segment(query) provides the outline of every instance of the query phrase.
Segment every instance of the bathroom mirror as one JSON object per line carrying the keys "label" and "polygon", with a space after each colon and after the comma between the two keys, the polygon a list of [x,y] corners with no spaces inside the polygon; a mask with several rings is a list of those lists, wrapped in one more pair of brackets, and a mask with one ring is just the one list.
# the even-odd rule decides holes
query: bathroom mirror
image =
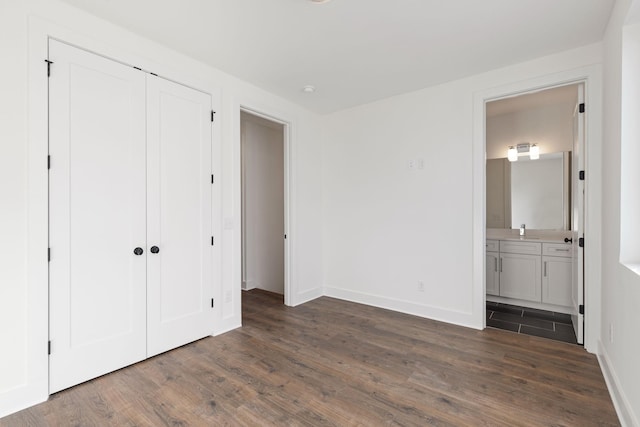
{"label": "bathroom mirror", "polygon": [[521,157],[517,162],[510,162],[505,158],[487,160],[486,171],[486,210],[487,228],[517,229],[524,223],[527,229],[552,230],[570,230],[570,182],[571,170],[570,166],[571,152],[542,154],[537,161]]}

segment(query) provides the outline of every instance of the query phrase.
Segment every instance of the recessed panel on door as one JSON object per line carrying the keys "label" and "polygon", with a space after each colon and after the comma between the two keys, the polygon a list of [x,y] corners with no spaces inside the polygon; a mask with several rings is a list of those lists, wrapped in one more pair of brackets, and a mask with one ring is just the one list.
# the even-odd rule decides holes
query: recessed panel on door
{"label": "recessed panel on door", "polygon": [[211,251],[211,95],[153,76],[148,76],[147,84],[148,160],[148,247],[156,246],[149,256],[148,271],[148,355],[153,355],[209,335],[213,330]]}
{"label": "recessed panel on door", "polygon": [[50,80],[50,243],[51,251],[50,274],[50,336],[52,343],[50,362],[50,391],[54,392],[144,359],[146,355],[146,254],[134,255],[134,247],[144,247],[146,230],[145,183],[145,74],[137,70],[62,43],[50,41],[50,58],[54,63]]}

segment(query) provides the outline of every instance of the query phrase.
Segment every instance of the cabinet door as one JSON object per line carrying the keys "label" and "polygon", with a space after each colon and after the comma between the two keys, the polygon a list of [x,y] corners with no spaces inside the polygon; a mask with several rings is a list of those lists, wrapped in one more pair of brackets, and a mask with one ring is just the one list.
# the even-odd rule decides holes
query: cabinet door
{"label": "cabinet door", "polygon": [[543,257],[542,302],[553,304],[565,306],[573,306],[571,286],[572,282],[572,258],[548,257]]}
{"label": "cabinet door", "polygon": [[515,298],[531,301],[541,302],[541,257],[537,255],[532,255],[501,253],[500,256],[501,265],[500,280],[500,296]]}
{"label": "cabinet door", "polygon": [[[147,165],[148,253],[148,299],[147,348],[149,357],[211,334],[213,330],[212,236],[211,129],[211,95],[147,74],[147,137],[148,161]],[[158,252],[150,251],[153,246],[158,247]]]}
{"label": "cabinet door", "polygon": [[499,277],[498,266],[499,258],[498,253],[490,252],[486,252],[486,293],[489,295],[500,295]]}
{"label": "cabinet door", "polygon": [[[145,154],[145,75],[141,71],[53,40],[49,44],[50,58],[56,65],[49,81],[51,168],[50,172],[49,205],[51,259],[50,266],[50,389],[52,393],[144,359],[146,355],[146,283]],[[133,254],[136,246],[145,251],[140,255]]]}

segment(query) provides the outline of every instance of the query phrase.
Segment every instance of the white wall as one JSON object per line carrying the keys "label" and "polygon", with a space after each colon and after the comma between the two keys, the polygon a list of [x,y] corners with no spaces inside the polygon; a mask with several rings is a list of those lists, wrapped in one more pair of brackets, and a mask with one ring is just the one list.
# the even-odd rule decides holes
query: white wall
{"label": "white wall", "polygon": [[[619,0],[616,4],[609,24],[604,42],[604,120],[603,139],[606,143],[602,158],[603,170],[603,204],[602,215],[603,219],[602,246],[602,311],[601,364],[625,426],[640,426],[640,342],[638,328],[640,324],[640,278],[638,274],[625,267],[619,262],[620,236],[621,124],[621,94],[629,88],[621,88],[622,52],[622,28],[631,0]],[[637,120],[640,113],[637,109],[630,114]],[[638,182],[631,184],[637,197]],[[614,331],[610,337],[610,329]]]}
{"label": "white wall", "polygon": [[[484,207],[475,219],[474,209],[484,205],[483,184],[485,170],[474,172],[477,160],[474,156],[474,120],[482,114],[474,114],[474,94],[499,86],[531,80],[601,62],[601,45],[596,44],[384,100],[333,114],[327,117],[323,153],[323,251],[325,293],[332,296],[363,302],[481,329],[484,316],[482,275],[484,223]],[[593,146],[600,143],[598,135],[594,135]],[[424,282],[424,292],[419,291],[419,282]],[[480,247],[474,248],[475,239]]]}
{"label": "white wall", "polygon": [[244,289],[257,288],[284,295],[284,138],[283,127],[275,128],[263,125],[251,119],[250,115],[242,113],[242,141],[244,205],[243,209],[244,221],[243,249],[244,257]]}
{"label": "white wall", "polygon": [[571,151],[573,143],[573,110],[565,105],[554,105],[543,107],[535,108],[487,118],[487,149],[487,159],[506,158],[508,147],[527,142],[539,145],[541,154]]}
{"label": "white wall", "polygon": [[635,2],[635,11],[630,11],[629,22],[624,28],[623,35],[622,85],[625,89],[622,91],[621,120],[621,227],[624,231],[621,235],[620,260],[635,271],[640,273],[640,220],[640,198],[637,191],[637,184],[640,180],[640,169],[638,165],[640,158],[640,144],[636,143],[640,140],[640,122],[637,118],[637,113],[640,109],[640,56],[640,2]]}
{"label": "white wall", "polygon": [[[2,242],[0,246],[0,336],[3,342],[0,354],[0,416],[3,415],[3,396],[14,387],[20,387],[28,381],[28,374],[26,365],[28,350],[27,344],[28,318],[27,270],[26,255],[27,248],[26,181],[27,176],[26,163],[26,122],[25,117],[27,109],[26,86],[26,17],[18,15],[18,20],[13,12],[14,6],[5,2],[0,2],[0,50],[12,66],[2,68],[0,82],[0,138],[0,238]],[[15,39],[15,33],[22,36]]]}
{"label": "white wall", "polygon": [[214,165],[217,178],[214,186],[216,245],[217,320],[216,331],[220,333],[240,325],[241,260],[240,255],[240,106],[249,107],[280,118],[291,124],[291,193],[289,243],[293,249],[291,277],[292,293],[290,303],[295,305],[321,294],[322,254],[320,205],[321,201],[320,136],[318,116],[235,78],[55,0],[5,0],[0,3],[0,47],[3,57],[0,82],[0,236],[0,334],[2,341],[0,356],[0,417],[47,398],[47,374],[46,191],[46,78],[47,34],[212,93],[217,111],[214,129]]}

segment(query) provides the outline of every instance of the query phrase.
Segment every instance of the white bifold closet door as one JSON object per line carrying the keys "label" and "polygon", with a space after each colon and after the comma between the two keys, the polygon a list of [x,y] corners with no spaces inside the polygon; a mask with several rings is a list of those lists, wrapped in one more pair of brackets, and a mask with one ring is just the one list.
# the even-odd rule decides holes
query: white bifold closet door
{"label": "white bifold closet door", "polygon": [[49,58],[54,62],[49,83],[50,149],[50,341],[50,393],[55,392],[139,361],[153,355],[211,334],[213,327],[211,255],[211,151],[210,96],[119,63],[56,41],[49,41]]}
{"label": "white bifold closet door", "polygon": [[148,357],[209,335],[212,331],[212,291],[211,156],[211,96],[149,74],[147,89],[147,148],[148,152],[147,171],[147,207],[148,211],[147,234],[149,247],[157,246],[160,252],[148,254],[148,302],[147,309]]}
{"label": "white bifold closet door", "polygon": [[55,58],[55,69],[50,78],[50,153],[51,157],[50,182],[50,337],[52,344],[50,359],[50,391],[54,392],[144,359],[146,355],[146,256],[134,256],[134,247],[146,248],[146,152],[145,75],[137,70],[52,40],[50,44],[50,58]]}

